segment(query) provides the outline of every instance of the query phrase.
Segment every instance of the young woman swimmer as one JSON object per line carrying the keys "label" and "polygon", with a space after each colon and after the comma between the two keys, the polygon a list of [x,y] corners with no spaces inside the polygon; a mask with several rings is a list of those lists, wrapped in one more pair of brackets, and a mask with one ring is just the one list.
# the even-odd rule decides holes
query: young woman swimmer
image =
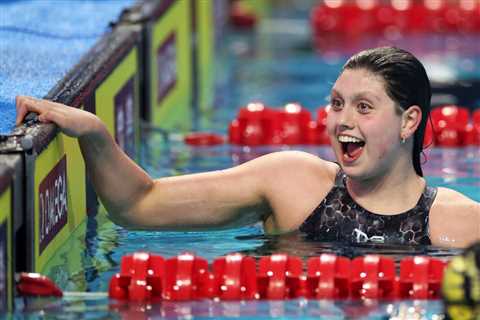
{"label": "young woman swimmer", "polygon": [[275,233],[299,230],[306,233],[309,238],[328,241],[375,242],[394,244],[430,244],[452,247],[464,247],[480,238],[480,204],[451,189],[428,187],[422,175],[420,160],[424,133],[430,109],[431,94],[429,80],[421,63],[410,53],[397,48],[385,47],[363,51],[350,58],[344,66],[332,89],[327,126],[337,163],[329,162],[304,152],[288,151],[272,153],[226,170],[172,177],[153,179],[121,151],[107,131],[103,123],[93,114],[57,103],[21,96],[17,97],[17,125],[28,112],[37,112],[41,122],[54,122],[67,135],[78,138],[87,169],[96,191],[114,222],[127,227],[145,229],[196,229],[228,227],[263,220],[266,232]]}

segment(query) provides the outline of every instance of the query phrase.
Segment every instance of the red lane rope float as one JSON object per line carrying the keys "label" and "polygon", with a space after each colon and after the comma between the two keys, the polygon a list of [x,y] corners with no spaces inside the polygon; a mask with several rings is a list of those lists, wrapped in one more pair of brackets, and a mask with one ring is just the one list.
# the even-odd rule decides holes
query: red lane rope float
{"label": "red lane rope float", "polygon": [[298,257],[285,255],[286,254],[276,254],[266,257],[262,257],[259,261],[257,279],[260,299],[276,300],[280,300],[305,296],[305,282],[300,279],[303,272],[302,260]]}
{"label": "red lane rope float", "polygon": [[240,108],[236,119],[232,120],[229,126],[229,142],[233,144],[250,146],[269,145],[288,145],[311,144],[330,144],[326,131],[326,111],[319,108],[317,121],[312,120],[310,111],[306,109],[297,103],[288,103],[283,108],[277,109],[267,107],[263,104],[258,102],[253,102],[244,107]]}
{"label": "red lane rope float", "polygon": [[448,105],[435,108],[431,111],[431,116],[433,123],[433,129],[435,136],[435,141],[436,145],[444,147],[453,147],[464,146],[466,143],[466,137],[467,127],[469,123],[469,110],[466,108],[453,105]]}
{"label": "red lane rope float", "polygon": [[364,257],[359,257],[352,260],[352,272],[350,282],[351,297],[354,298],[377,299],[393,299],[397,298],[396,291],[395,266],[393,259],[372,255],[368,255]]}
{"label": "red lane rope float", "polygon": [[400,267],[399,294],[399,298],[408,299],[436,299],[440,298],[442,278],[446,263],[442,261],[433,259],[423,256],[416,257],[410,257],[402,259]]}
{"label": "red lane rope float", "polygon": [[253,10],[244,4],[236,0],[231,6],[230,11],[230,21],[233,26],[240,28],[251,29],[256,25],[258,20],[257,16]]}
{"label": "red lane rope float", "polygon": [[163,283],[163,291],[162,298],[165,300],[181,301],[196,300],[202,298],[212,298],[212,290],[213,278],[208,271],[208,264],[207,260],[189,253],[185,253],[167,260],[165,266],[165,275]]}
{"label": "red lane rope float", "polygon": [[351,261],[345,257],[341,257],[331,254],[323,254],[318,257],[312,257],[307,260],[307,282],[309,295],[308,298],[325,299],[344,299],[349,297],[349,289]]}
{"label": "red lane rope float", "polygon": [[189,145],[194,146],[211,146],[223,144],[225,140],[223,136],[218,134],[206,132],[194,132],[188,134],[184,136],[184,142]]}
{"label": "red lane rope float", "polygon": [[27,296],[47,296],[62,297],[63,295],[62,291],[58,288],[54,282],[47,277],[43,275],[36,273],[20,273],[17,280],[17,291],[20,295]]}
{"label": "red lane rope float", "polygon": [[109,285],[109,297],[120,300],[125,300],[140,301],[161,299],[162,280],[164,279],[164,261],[163,257],[143,252],[138,252],[131,255],[124,256],[121,260],[120,273],[115,274],[112,278]]}
{"label": "red lane rope float", "polygon": [[244,256],[240,254],[231,254],[224,257],[220,257],[214,260],[213,265],[214,282],[215,286],[214,292],[214,296],[222,300],[247,300],[258,299],[258,294],[256,278],[256,265],[255,260],[251,257]]}
{"label": "red lane rope float", "polygon": [[471,135],[473,136],[472,141],[474,145],[480,145],[480,108],[479,108],[473,112],[472,117],[472,126],[473,126]]}
{"label": "red lane rope float", "polygon": [[446,32],[473,33],[480,31],[480,4],[476,1],[425,1],[421,2],[413,1],[393,1],[389,3],[384,1],[358,1],[354,3],[350,1],[331,1],[327,0],[314,7],[311,12],[311,24],[314,36],[318,38],[328,37],[332,35],[351,37],[382,33],[400,33],[404,34],[419,33],[442,33]]}

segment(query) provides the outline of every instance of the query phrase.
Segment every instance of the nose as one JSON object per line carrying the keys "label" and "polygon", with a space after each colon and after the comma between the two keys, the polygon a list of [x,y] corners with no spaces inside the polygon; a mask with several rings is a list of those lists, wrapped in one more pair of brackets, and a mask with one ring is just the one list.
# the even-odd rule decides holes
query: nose
{"label": "nose", "polygon": [[352,129],[354,128],[354,113],[351,108],[350,108],[346,106],[339,112],[338,117],[338,122],[337,122],[341,130]]}

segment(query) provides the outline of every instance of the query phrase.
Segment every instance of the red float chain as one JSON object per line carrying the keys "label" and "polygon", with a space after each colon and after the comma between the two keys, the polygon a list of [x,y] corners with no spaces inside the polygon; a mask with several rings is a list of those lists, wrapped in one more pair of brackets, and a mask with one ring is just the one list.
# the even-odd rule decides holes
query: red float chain
{"label": "red float chain", "polygon": [[[283,109],[270,108],[260,103],[252,103],[239,109],[237,117],[229,124],[229,136],[228,140],[231,144],[247,146],[274,145],[326,145],[330,143],[326,128],[327,109],[323,107],[317,108],[317,119],[313,121],[309,110],[296,103],[287,104]],[[475,110],[471,115],[469,108],[452,105],[448,105],[434,108],[431,113],[431,119],[427,123],[425,131],[424,146],[459,147],[474,145],[480,145],[480,109]],[[197,137],[197,141],[186,137],[185,142],[192,145],[212,145],[221,143],[221,138],[209,136],[212,134],[204,134]],[[202,142],[206,140],[211,142]]]}
{"label": "red float chain", "polygon": [[[368,255],[351,260],[347,258],[330,254],[325,254],[307,259],[305,267],[301,258],[284,254],[276,254],[260,258],[257,263],[254,258],[238,254],[232,254],[214,259],[211,272],[207,260],[189,253],[185,253],[169,259],[143,251],[122,257],[120,271],[110,279],[108,295],[112,299],[141,302],[150,301],[187,301],[205,299],[234,300],[279,300],[300,298],[319,299],[439,299],[441,283],[446,263],[440,260],[425,256],[408,257],[401,260],[399,276],[395,272],[395,262],[390,258],[374,255]],[[44,276],[32,273],[21,273],[18,278],[17,291],[22,296],[49,296],[62,297],[63,293],[51,280]]]}
{"label": "red float chain", "polygon": [[301,258],[284,254],[277,254],[260,258],[256,264],[254,258],[237,254],[233,254],[215,259],[210,273],[206,259],[186,253],[165,261],[160,256],[144,253],[136,253],[122,259],[121,271],[112,278],[109,288],[109,297],[120,300],[149,301],[156,299],[175,301],[185,301],[203,299],[236,300],[279,300],[299,298],[322,299],[440,299],[440,289],[445,263],[434,258],[422,256],[404,258],[401,263],[399,277],[395,272],[395,262],[390,258],[374,255],[369,255],[351,260],[347,258],[329,254],[325,254],[307,259],[306,272]]}
{"label": "red float chain", "polygon": [[326,1],[313,8],[311,12],[311,24],[314,36],[320,40],[325,37],[334,36],[346,36],[351,38],[359,36],[394,32],[403,34],[422,33],[457,33],[468,34],[480,32],[480,4],[476,1],[450,1],[440,0],[438,1],[406,1],[402,2],[372,1],[347,1],[343,2],[337,1]]}

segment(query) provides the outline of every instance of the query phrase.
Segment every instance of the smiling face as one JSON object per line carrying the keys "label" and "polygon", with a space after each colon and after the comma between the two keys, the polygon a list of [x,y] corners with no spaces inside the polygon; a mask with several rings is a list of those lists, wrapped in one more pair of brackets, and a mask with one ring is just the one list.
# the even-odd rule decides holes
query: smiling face
{"label": "smiling face", "polygon": [[397,104],[386,94],[384,79],[365,69],[345,69],[337,80],[332,90],[331,99],[327,120],[327,128],[337,160],[348,176],[361,179],[367,179],[387,173],[401,157],[405,157],[405,152],[400,146],[400,133],[402,121]]}

